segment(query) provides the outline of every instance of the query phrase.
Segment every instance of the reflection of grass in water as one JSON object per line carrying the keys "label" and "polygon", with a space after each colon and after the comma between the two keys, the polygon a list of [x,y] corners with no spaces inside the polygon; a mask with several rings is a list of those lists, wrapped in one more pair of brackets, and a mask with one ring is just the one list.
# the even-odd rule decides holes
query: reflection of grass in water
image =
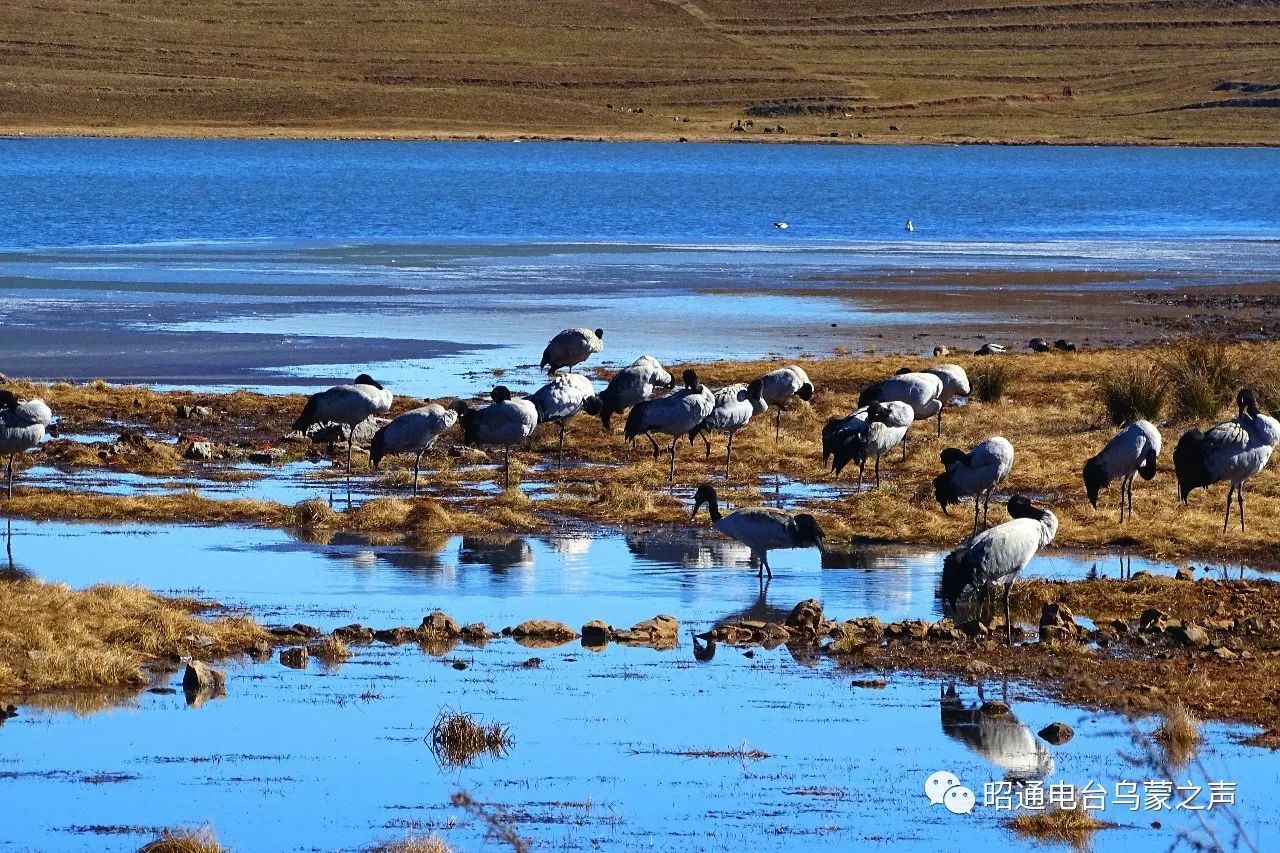
{"label": "reflection of grass in water", "polygon": [[339,663],[351,658],[351,653],[349,647],[341,638],[334,635],[330,635],[320,642],[310,647],[310,655],[329,663]]}
{"label": "reflection of grass in water", "polygon": [[1176,768],[1185,766],[1194,755],[1201,741],[1199,723],[1183,704],[1175,702],[1162,713],[1162,722],[1152,735],[1161,748],[1167,761]]}
{"label": "reflection of grass in water", "polygon": [[206,826],[196,829],[177,828],[179,829],[164,829],[159,837],[140,848],[139,853],[223,853],[224,849],[220,844],[212,828]]}
{"label": "reflection of grass in water", "polygon": [[456,767],[469,767],[483,754],[499,758],[505,755],[513,743],[508,727],[497,723],[483,723],[473,714],[444,710],[439,715],[428,736],[429,743],[438,760],[444,765]]}
{"label": "reflection of grass in water", "polygon": [[427,836],[411,836],[401,840],[380,843],[367,849],[365,853],[451,853],[452,849],[437,834]]}
{"label": "reflection of grass in water", "polygon": [[1093,833],[1111,825],[1097,820],[1090,812],[1082,809],[1070,809],[1054,808],[1041,812],[1020,814],[1006,822],[1007,826],[1020,836],[1042,842],[1063,842],[1080,851],[1087,850]]}

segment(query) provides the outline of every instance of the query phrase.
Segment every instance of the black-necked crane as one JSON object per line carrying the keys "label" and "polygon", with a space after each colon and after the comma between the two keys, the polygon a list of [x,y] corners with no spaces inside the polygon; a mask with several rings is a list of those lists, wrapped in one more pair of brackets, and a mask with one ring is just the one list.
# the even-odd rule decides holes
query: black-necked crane
{"label": "black-necked crane", "polygon": [[824,430],[824,462],[827,452],[832,456],[832,470],[838,476],[850,460],[859,464],[858,488],[861,490],[867,459],[875,458],[876,487],[880,487],[880,459],[901,444],[905,453],[905,437],[914,420],[914,413],[910,405],[895,401],[884,403],[874,402],[843,421],[844,429],[837,428],[842,422],[837,421],[829,434]]}
{"label": "black-necked crane", "polygon": [[942,401],[945,385],[944,380],[931,372],[903,372],[871,385],[859,394],[858,406],[862,407],[874,402],[884,403],[894,401],[904,403],[912,407],[916,421],[920,421],[940,415],[943,405]]}
{"label": "black-necked crane", "polygon": [[431,448],[439,437],[456,423],[458,418],[458,412],[435,403],[428,403],[423,406],[401,414],[378,430],[372,438],[370,449],[370,462],[376,471],[383,457],[403,453],[414,453],[413,496],[417,498],[421,458]]}
{"label": "black-necked crane", "polygon": [[1083,470],[1083,480],[1090,503],[1096,509],[1100,491],[1117,478],[1121,479],[1120,496],[1120,522],[1125,521],[1126,503],[1128,508],[1128,518],[1132,517],[1132,490],[1134,479],[1138,476],[1150,481],[1156,474],[1157,461],[1162,449],[1162,439],[1159,430],[1147,420],[1136,420],[1126,426],[1110,440],[1099,453],[1086,461]]}
{"label": "black-necked crane", "polygon": [[942,425],[943,409],[956,399],[969,396],[971,392],[970,382],[965,370],[959,365],[947,363],[927,368],[924,372],[936,376],[943,382],[943,386],[939,401],[941,405],[937,413],[937,435],[942,435]]}
{"label": "black-necked crane", "polygon": [[605,429],[610,431],[612,415],[626,413],[633,405],[650,398],[660,389],[671,389],[675,387],[675,381],[669,372],[652,356],[644,355],[634,361],[631,365],[618,371],[599,395],[601,405],[599,416]]}
{"label": "black-necked crane", "polygon": [[587,360],[592,355],[603,351],[603,329],[572,328],[561,331],[546,345],[539,367],[553,374],[558,370],[565,367],[572,367]]}
{"label": "black-necked crane", "polygon": [[759,378],[763,400],[775,409],[775,444],[780,438],[780,424],[782,415],[793,397],[806,402],[812,399],[815,392],[815,386],[801,367],[795,365],[791,365],[770,372]]}
{"label": "black-necked crane", "polygon": [[590,380],[579,373],[564,373],[557,375],[527,398],[535,407],[540,422],[555,423],[559,429],[557,458],[562,460],[565,430],[568,421],[580,412],[585,411],[589,414],[600,414],[601,403]]}
{"label": "black-necked crane", "polygon": [[538,413],[533,403],[525,398],[513,398],[509,388],[499,385],[491,393],[491,404],[481,407],[473,407],[463,400],[455,401],[452,406],[460,417],[465,445],[479,445],[498,446],[504,448],[504,481],[506,488],[510,488],[510,448],[527,440],[533,433],[538,423]]}
{"label": "black-necked crane", "polygon": [[980,443],[967,453],[957,448],[946,448],[939,456],[946,471],[933,480],[935,496],[945,514],[950,504],[959,504],[964,497],[974,497],[974,531],[978,528],[978,506],[983,505],[983,522],[986,523],[991,493],[1010,473],[1014,460],[1014,448],[1008,440],[1000,436],[995,436]]}
{"label": "black-necked crane", "polygon": [[1010,608],[1010,594],[1013,583],[1039,550],[1051,543],[1058,529],[1058,520],[1051,511],[1035,506],[1027,496],[1015,495],[1006,503],[1011,520],[987,529],[968,538],[945,558],[941,582],[941,596],[953,611],[965,588],[973,586],[982,592],[998,584],[1004,585],[1005,618],[1008,643],[1013,644]]}
{"label": "black-necked crane", "polygon": [[14,460],[16,455],[35,447],[43,438],[47,429],[53,422],[53,414],[48,405],[38,398],[22,402],[10,391],[0,390],[0,455],[8,455],[7,476],[7,498],[13,498]]}
{"label": "black-necked crane", "polygon": [[1243,489],[1246,481],[1264,469],[1276,444],[1280,441],[1280,422],[1260,411],[1254,390],[1246,388],[1237,394],[1237,417],[1213,427],[1205,433],[1193,428],[1182,435],[1173,453],[1173,462],[1184,504],[1193,488],[1205,487],[1224,480],[1230,482],[1223,528],[1224,535],[1228,526],[1233,493],[1237,498],[1241,529],[1245,530]]}
{"label": "black-necked crane", "polygon": [[292,430],[303,431],[314,425],[328,423],[340,424],[346,427],[348,445],[346,467],[348,490],[350,485],[355,428],[369,418],[390,411],[393,401],[393,395],[367,374],[361,374],[350,384],[340,385],[310,396],[301,414],[292,426]]}
{"label": "black-necked crane", "polygon": [[825,536],[815,518],[807,513],[793,514],[777,509],[758,507],[741,508],[723,516],[720,510],[716,490],[708,484],[702,484],[695,490],[692,520],[703,505],[707,505],[713,527],[721,533],[745,545],[751,550],[752,559],[759,565],[759,575],[773,577],[767,554],[771,550],[815,547],[822,551]]}
{"label": "black-necked crane", "polygon": [[685,370],[683,374],[684,387],[667,396],[639,402],[630,410],[623,435],[632,445],[641,434],[647,436],[653,445],[654,459],[658,458],[660,447],[652,436],[653,431],[671,436],[670,452],[670,481],[674,483],[676,446],[680,437],[685,436],[700,424],[711,412],[714,406],[714,394],[699,382],[695,370]]}
{"label": "black-necked crane", "polygon": [[749,423],[753,417],[766,411],[769,406],[762,397],[762,381],[758,379],[749,384],[736,384],[717,390],[714,394],[714,405],[711,412],[689,435],[691,441],[700,434],[706,445],[706,454],[709,459],[711,451],[711,443],[708,436],[712,431],[727,433],[725,479],[730,477],[732,446],[735,435]]}

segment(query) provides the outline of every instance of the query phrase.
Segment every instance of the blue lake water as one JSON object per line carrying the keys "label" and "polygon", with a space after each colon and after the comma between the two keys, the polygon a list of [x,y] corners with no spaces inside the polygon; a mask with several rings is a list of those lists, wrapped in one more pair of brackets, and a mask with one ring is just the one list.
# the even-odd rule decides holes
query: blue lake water
{"label": "blue lake water", "polygon": [[[10,373],[49,377],[96,376],[174,385],[310,387],[371,367],[404,393],[433,397],[485,386],[488,369],[501,366],[517,384],[550,335],[567,325],[607,326],[606,362],[626,362],[646,351],[665,361],[830,352],[835,345],[864,345],[876,329],[925,329],[979,321],[998,331],[1014,320],[950,306],[945,313],[898,310],[877,301],[876,288],[896,288],[898,275],[935,271],[934,286],[956,291],[971,272],[989,270],[1076,271],[1075,288],[1161,288],[1173,282],[1212,283],[1264,280],[1279,271],[1280,151],[1263,149],[770,146],[555,143],[431,143],[0,139],[0,318],[10,332],[0,344],[0,364]],[[807,288],[853,276],[860,282],[816,295]]]}

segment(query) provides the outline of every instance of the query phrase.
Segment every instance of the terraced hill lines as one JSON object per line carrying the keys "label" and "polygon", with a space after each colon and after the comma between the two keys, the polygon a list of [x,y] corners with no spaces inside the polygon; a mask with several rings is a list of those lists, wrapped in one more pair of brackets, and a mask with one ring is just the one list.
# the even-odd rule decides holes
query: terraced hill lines
{"label": "terraced hill lines", "polygon": [[364,0],[358,3],[291,0],[9,0],[0,8],[0,131],[229,135],[549,136],[771,140],[969,141],[973,140],[1280,143],[1280,3],[1201,0],[1068,0],[1044,3],[810,0],[773,4],[744,0]]}

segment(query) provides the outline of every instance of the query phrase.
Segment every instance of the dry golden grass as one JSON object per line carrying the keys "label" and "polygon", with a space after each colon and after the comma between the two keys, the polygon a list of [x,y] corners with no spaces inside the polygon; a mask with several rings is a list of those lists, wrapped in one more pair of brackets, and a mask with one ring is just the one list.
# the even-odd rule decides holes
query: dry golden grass
{"label": "dry golden grass", "polygon": [[1070,809],[1054,808],[1042,812],[1022,813],[1007,821],[1006,825],[1021,837],[1043,842],[1059,842],[1067,844],[1078,850],[1087,850],[1093,833],[1108,825],[1097,820],[1089,811],[1081,809]]}
{"label": "dry golden grass", "polygon": [[479,723],[474,715],[445,710],[439,714],[429,736],[432,749],[441,763],[449,766],[462,767],[471,766],[482,754],[500,757],[506,754],[513,742],[507,727],[497,723]]}
{"label": "dry golden grass", "polygon": [[161,836],[143,846],[137,853],[221,853],[225,850],[218,841],[214,831],[209,826],[196,829],[179,828],[163,830]]}
{"label": "dry golden grass", "polygon": [[[969,447],[993,435],[1005,435],[1017,448],[1013,471],[1001,490],[1004,495],[1022,491],[1051,506],[1060,519],[1057,546],[1124,549],[1162,559],[1196,557],[1270,562],[1280,556],[1280,544],[1265,532],[1280,527],[1280,480],[1272,469],[1249,481],[1246,496],[1251,534],[1221,533],[1222,488],[1193,494],[1187,507],[1178,503],[1170,456],[1180,432],[1195,422],[1161,423],[1166,449],[1155,481],[1136,484],[1134,520],[1120,526],[1116,517],[1118,486],[1104,492],[1097,512],[1087,505],[1080,468],[1113,434],[1105,395],[1114,379],[1145,365],[1186,362],[1184,345],[1089,352],[950,357],[972,372],[997,365],[1005,375],[1003,398],[997,405],[975,402],[946,410],[943,437],[934,435],[932,422],[913,427],[905,463],[896,451],[882,461],[884,487],[854,494],[849,473],[835,482],[820,464],[820,431],[827,418],[849,413],[861,388],[904,367],[935,361],[891,355],[799,360],[819,387],[811,403],[794,407],[783,415],[781,440],[775,444],[770,416],[742,431],[735,441],[733,478],[723,480],[724,438],[715,435],[712,456],[682,441],[677,455],[677,484],[684,489],[706,480],[716,484],[726,502],[741,505],[763,501],[774,476],[838,486],[839,498],[804,502],[820,519],[834,549],[846,542],[875,540],[948,546],[970,532],[972,513],[965,504],[945,516],[933,500],[930,483],[941,469],[937,453],[946,446]],[[428,481],[450,499],[378,498],[342,513],[315,499],[290,507],[267,502],[206,500],[193,493],[133,498],[66,494],[21,487],[11,502],[0,501],[0,513],[36,518],[247,523],[292,527],[307,531],[347,529],[375,533],[405,533],[424,543],[452,533],[542,529],[553,514],[607,523],[686,523],[689,506],[669,491],[666,459],[654,461],[643,438],[633,449],[617,433],[605,434],[597,420],[581,416],[570,423],[566,444],[568,465],[543,475],[556,488],[533,502],[514,488],[496,497],[478,496],[465,484],[498,476],[492,466],[466,466],[442,456],[432,460]],[[1246,384],[1258,381],[1261,390],[1280,386],[1268,365],[1280,361],[1280,344],[1240,344],[1223,351]],[[240,392],[201,398],[217,409],[251,420],[257,413],[278,427],[280,403],[273,398]],[[712,387],[748,380],[777,365],[775,361],[701,364],[698,375]],[[553,430],[543,429],[518,454],[520,472],[552,451]],[[75,388],[87,417],[95,400],[117,402],[108,387]],[[383,477],[395,477],[410,463],[404,459],[388,459]],[[146,406],[163,410],[164,395],[156,395]],[[1006,518],[999,503],[992,508],[993,523]],[[46,398],[60,407],[57,388],[47,388]]]}
{"label": "dry golden grass", "polygon": [[349,659],[352,655],[348,646],[340,637],[332,635],[311,646],[309,650],[310,655],[328,663],[340,663]]}
{"label": "dry golden grass", "polygon": [[[658,3],[513,0],[500,6],[469,0],[442,5],[390,0],[372,6],[304,0],[264,5],[222,0],[201,3],[10,0],[5,9],[5,78],[9,95],[0,105],[0,131],[206,135],[559,136],[760,140],[835,139],[886,142],[992,140],[1276,143],[1274,57],[1280,44],[1275,9],[1267,4],[1108,2],[976,6],[950,0],[925,7],[898,0],[872,6],[817,0],[763,6],[748,0],[674,0]],[[731,133],[737,118],[752,125]],[[1262,92],[1235,84],[1262,84]]]}
{"label": "dry golden grass", "polygon": [[452,848],[442,839],[436,835],[411,836],[401,840],[384,842],[367,849],[366,853],[452,853]]}
{"label": "dry golden grass", "polygon": [[1169,764],[1175,768],[1183,767],[1193,757],[1201,742],[1201,737],[1198,721],[1182,703],[1174,702],[1161,713],[1162,721],[1152,735],[1164,753]]}
{"label": "dry golden grass", "polygon": [[238,617],[198,618],[202,606],[190,599],[168,599],[135,587],[101,584],[79,592],[65,585],[26,580],[4,583],[0,588],[0,694],[88,688],[135,688],[147,682],[140,667],[161,655],[195,655],[205,660],[237,653],[270,636],[251,620]]}

